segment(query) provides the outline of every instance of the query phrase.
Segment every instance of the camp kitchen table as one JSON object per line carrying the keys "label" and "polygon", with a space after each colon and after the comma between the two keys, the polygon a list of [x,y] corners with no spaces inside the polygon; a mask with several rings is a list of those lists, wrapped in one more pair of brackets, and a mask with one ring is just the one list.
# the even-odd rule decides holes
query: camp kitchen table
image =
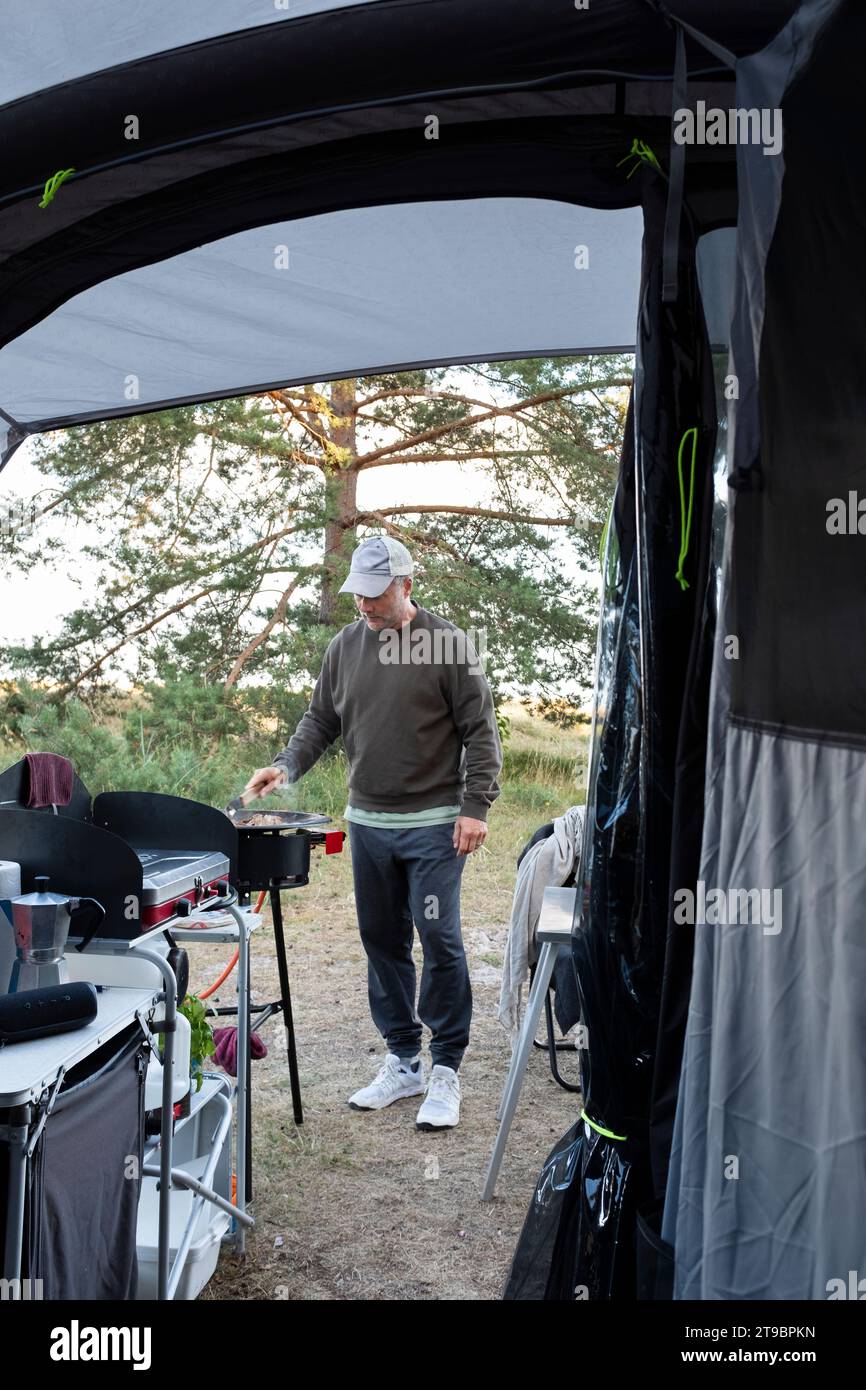
{"label": "camp kitchen table", "polygon": [[[171,1087],[163,1091],[164,1114],[159,1149],[151,1145],[148,1159],[159,1156],[159,1236],[152,1243],[160,1298],[169,1298],[177,1286],[178,1256],[169,1275],[170,1209],[164,1195],[173,1183],[195,1193],[196,1213],[201,1214],[203,1197],[231,1215],[236,1224],[236,1245],[243,1250],[251,1176],[249,934],[261,921],[247,906],[253,893],[269,893],[280,981],[280,999],[255,1010],[258,1025],[278,1012],[283,1015],[295,1122],[303,1121],[280,899],[282,891],[308,884],[312,846],[331,854],[343,850],[344,831],[327,829],[328,816],[281,810],[234,822],[218,809],[184,798],[144,792],[105,792],[93,797],[75,774],[70,802],[61,815],[27,807],[27,765],[23,758],[0,774],[0,857],[22,865],[22,881],[44,872],[67,893],[97,898],[106,911],[98,933],[85,952],[66,954],[71,977],[103,985],[155,989],[154,966],[163,980],[168,1028],[176,1010],[176,979],[166,960],[166,943],[219,942],[239,946],[238,1006],[214,1011],[238,1016],[236,1205],[185,1171],[171,1177]],[[225,914],[208,927],[192,926],[208,908]],[[174,1052],[174,1033],[163,1029],[168,1072]],[[213,1076],[208,1091],[232,1091],[225,1078]],[[143,1016],[138,1017],[152,1050],[158,1042]],[[214,1094],[221,1134],[227,1112]],[[154,1164],[145,1161],[144,1177],[155,1178]]]}
{"label": "camp kitchen table", "polygon": [[303,1116],[281,902],[281,892],[308,885],[313,847],[328,856],[342,852],[346,832],[332,828],[329,815],[278,808],[229,817],[220,809],[182,797],[148,792],[102,792],[94,797],[78,776],[73,775],[71,799],[60,815],[28,807],[29,775],[25,758],[0,773],[0,858],[21,865],[22,882],[30,883],[37,873],[49,875],[52,885],[70,895],[96,898],[106,910],[96,939],[114,942],[142,941],[157,927],[176,933],[206,906],[223,907],[224,884],[229,883],[245,907],[254,894],[269,894],[280,986],[278,999],[255,1010],[257,1028],[279,1012],[283,1020],[295,1123],[301,1125]]}
{"label": "camp kitchen table", "polygon": [[[98,979],[97,1016],[89,1025],[71,1032],[0,1048],[0,1134],[9,1147],[6,1235],[3,1254],[3,1278],[18,1280],[21,1276],[27,1163],[66,1073],[137,1020],[153,1047],[157,1043],[151,1027],[156,1006],[164,1000],[166,1018],[175,1010],[174,975],[166,961],[152,949],[165,929],[162,925],[130,942],[95,941],[85,954],[69,953],[70,973],[78,977],[127,978],[138,983],[103,983]],[[179,940],[221,942],[238,946],[238,1058],[236,1148],[237,1200],[235,1210],[237,1248],[243,1251],[246,1226],[252,1223],[245,1211],[247,1142],[249,1119],[249,948],[251,932],[261,923],[255,912],[231,907],[217,924],[201,928],[171,925],[172,936]],[[172,1169],[173,1103],[170,1098],[161,1108],[160,1151],[161,1175],[171,1174],[171,1182],[161,1181],[159,1191],[158,1296],[166,1299],[180,1260],[176,1258],[174,1271],[169,1269],[169,1205],[172,1186],[192,1186],[181,1170]],[[146,963],[160,971],[163,989],[146,982]],[[33,1109],[44,1101],[47,1109],[32,1133]],[[195,1188],[198,1199],[212,1200]],[[173,1040],[166,1034],[166,1048],[171,1049]]]}
{"label": "camp kitchen table", "polygon": [[149,1019],[159,1001],[160,991],[153,987],[112,985],[97,994],[97,1016],[86,1026],[75,1031],[7,1046],[0,1049],[0,1137],[7,1143],[9,1156],[6,1227],[3,1255],[3,1278],[17,1281],[21,1275],[27,1163],[48,1115],[43,1113],[35,1132],[31,1132],[36,1108],[46,1099],[49,1109],[66,1073],[138,1019]]}

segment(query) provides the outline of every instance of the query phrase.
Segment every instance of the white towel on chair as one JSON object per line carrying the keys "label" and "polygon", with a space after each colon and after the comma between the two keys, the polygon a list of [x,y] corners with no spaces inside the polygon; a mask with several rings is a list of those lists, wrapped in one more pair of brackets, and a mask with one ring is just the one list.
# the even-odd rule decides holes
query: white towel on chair
{"label": "white towel on chair", "polygon": [[513,1047],[520,1027],[522,987],[538,955],[535,937],[542,906],[544,891],[547,886],[562,886],[571,873],[581,850],[584,819],[584,805],[571,807],[554,821],[552,834],[529,849],[518,869],[504,962],[498,1016],[504,1028],[509,1031]]}

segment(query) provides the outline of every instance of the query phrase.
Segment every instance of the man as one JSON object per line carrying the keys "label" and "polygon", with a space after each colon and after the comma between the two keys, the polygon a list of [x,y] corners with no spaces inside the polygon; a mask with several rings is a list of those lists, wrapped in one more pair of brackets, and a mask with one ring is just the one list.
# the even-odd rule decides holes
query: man
{"label": "man", "polygon": [[[398,1099],[425,1094],[415,1122],[423,1130],[453,1128],[459,1121],[460,1086],[457,1072],[469,1038],[472,998],[460,922],[460,887],[465,858],[485,842],[487,812],[498,795],[502,755],[491,691],[474,649],[460,630],[411,600],[413,561],[406,547],[388,536],[368,537],[355,550],[343,591],[354,594],[361,619],[344,627],[329,644],[309,707],[290,742],[269,767],[255,771],[246,788],[261,795],[299,779],[341,733],[348,760],[348,819],[358,923],[368,962],[368,993],[372,1017],[388,1046],[386,1058],[373,1081],[348,1099],[355,1110],[380,1110]],[[415,1005],[416,974],[412,957],[413,921],[421,940],[424,960],[417,1012]],[[423,1021],[430,1029],[432,1070],[426,1088],[420,1054]]]}

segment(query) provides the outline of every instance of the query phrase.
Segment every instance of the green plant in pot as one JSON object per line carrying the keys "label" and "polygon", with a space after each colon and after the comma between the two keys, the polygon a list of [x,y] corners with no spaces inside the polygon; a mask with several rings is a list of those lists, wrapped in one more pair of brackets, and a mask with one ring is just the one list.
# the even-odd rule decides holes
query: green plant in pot
{"label": "green plant in pot", "polygon": [[201,1088],[203,1080],[202,1071],[205,1060],[215,1052],[215,1046],[212,1029],[207,1019],[207,1007],[200,998],[193,994],[187,994],[177,1011],[186,1017],[190,1025],[191,1034],[190,1041],[190,1063],[191,1077],[195,1077],[197,1093]]}

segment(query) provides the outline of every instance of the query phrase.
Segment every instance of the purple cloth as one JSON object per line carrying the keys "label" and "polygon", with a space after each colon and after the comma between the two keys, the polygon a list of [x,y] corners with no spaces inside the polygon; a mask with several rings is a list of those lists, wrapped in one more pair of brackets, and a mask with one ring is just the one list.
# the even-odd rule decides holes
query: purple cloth
{"label": "purple cloth", "polygon": [[74,771],[72,763],[64,757],[53,753],[41,752],[27,754],[26,758],[29,774],[29,790],[27,804],[27,808],[39,808],[52,805],[65,806],[69,804],[72,795]]}
{"label": "purple cloth", "polygon": [[[238,1033],[235,1027],[213,1029],[213,1034],[215,1045],[214,1061],[231,1076],[237,1076],[237,1055]],[[253,1031],[250,1035],[251,1058],[255,1060],[266,1057],[268,1049],[257,1033]]]}

